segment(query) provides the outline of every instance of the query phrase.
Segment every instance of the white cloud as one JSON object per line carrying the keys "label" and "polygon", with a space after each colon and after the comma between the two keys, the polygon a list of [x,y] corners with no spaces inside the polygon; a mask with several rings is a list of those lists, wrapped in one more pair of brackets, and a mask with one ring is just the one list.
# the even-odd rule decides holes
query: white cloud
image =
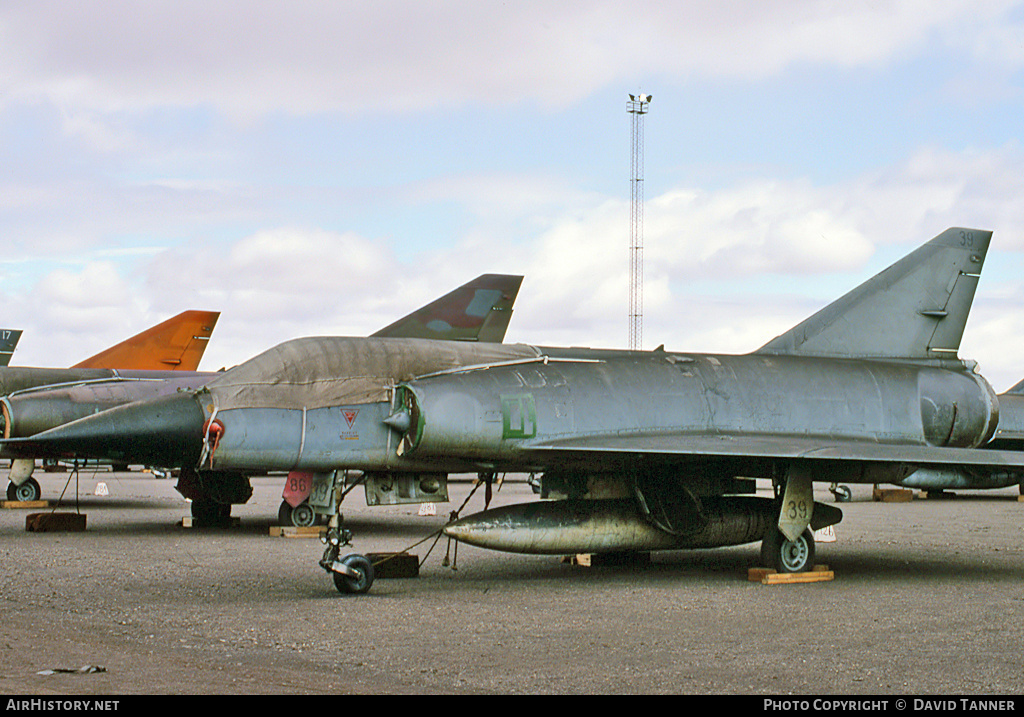
{"label": "white cloud", "polygon": [[[101,112],[139,111],[158,106],[214,106],[228,116],[250,119],[272,112],[402,112],[473,103],[505,105],[527,101],[562,108],[606,85],[645,76],[755,79],[775,75],[795,65],[811,63],[843,67],[876,67],[917,50],[939,37],[947,47],[962,47],[965,25],[974,37],[992,40],[964,50],[1019,65],[1024,59],[1005,14],[1010,2],[975,3],[964,0],[894,0],[878,3],[837,3],[820,0],[751,3],[732,0],[710,4],[522,1],[511,4],[462,0],[418,4],[397,0],[368,3],[305,2],[289,3],[199,2],[151,3],[117,0],[100,4],[38,2],[6,3],[0,13],[0,65],[7,67],[0,83],[8,97],[45,97],[62,106],[94,109]],[[75,121],[76,131],[98,133],[104,143],[125,141],[99,131],[86,117]]]}
{"label": "white cloud", "polygon": [[61,267],[44,276],[30,292],[4,297],[4,326],[8,328],[25,328],[25,334],[16,353],[14,364],[57,367],[71,365],[143,329],[144,325],[132,331],[136,320],[144,316],[149,298],[137,295],[114,263],[103,261],[85,263],[79,271]]}
{"label": "white cloud", "polygon": [[669,267],[676,276],[727,276],[736,278],[751,274],[776,273],[796,274],[843,269],[863,264],[873,247],[833,205],[827,190],[815,189],[802,182],[759,181],[716,192],[688,190],[674,191],[652,200],[645,213],[645,232],[649,238],[647,254],[657,266]]}
{"label": "white cloud", "polygon": [[316,229],[286,227],[258,232],[226,245],[220,242],[176,247],[153,257],[146,270],[146,290],[155,305],[169,316],[188,308],[222,311],[222,318],[207,354],[211,365],[233,364],[286,339],[312,334],[368,333],[392,321],[385,308],[381,322],[374,329],[364,330],[381,311],[375,307],[398,293],[389,289],[399,281],[401,268],[388,246],[350,233],[342,234]]}

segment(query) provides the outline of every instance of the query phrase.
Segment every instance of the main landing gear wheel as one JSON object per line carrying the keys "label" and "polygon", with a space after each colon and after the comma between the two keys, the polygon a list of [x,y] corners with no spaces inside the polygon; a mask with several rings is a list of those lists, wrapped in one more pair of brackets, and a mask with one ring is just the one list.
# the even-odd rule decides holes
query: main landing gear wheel
{"label": "main landing gear wheel", "polygon": [[304,501],[294,508],[286,501],[282,501],[279,511],[278,518],[279,525],[285,526],[306,527],[311,527],[317,524],[318,516],[309,504],[310,503]]}
{"label": "main landing gear wheel", "polygon": [[796,541],[790,541],[776,528],[772,528],[764,538],[761,545],[761,558],[764,565],[775,569],[781,573],[796,573],[809,571],[814,566],[815,546],[812,531],[808,527]]}
{"label": "main landing gear wheel", "polygon": [[852,496],[852,491],[848,486],[834,483],[829,488],[829,490],[833,495],[836,502],[847,502],[851,500]]}
{"label": "main landing gear wheel", "polygon": [[7,500],[12,501],[22,502],[37,501],[41,499],[41,487],[34,478],[30,478],[20,485],[9,483],[7,489]]}
{"label": "main landing gear wheel", "polygon": [[366,593],[372,585],[374,578],[373,565],[367,557],[357,554],[350,554],[342,559],[341,563],[354,574],[348,575],[336,572],[332,572],[334,583],[339,592],[349,594],[357,594]]}

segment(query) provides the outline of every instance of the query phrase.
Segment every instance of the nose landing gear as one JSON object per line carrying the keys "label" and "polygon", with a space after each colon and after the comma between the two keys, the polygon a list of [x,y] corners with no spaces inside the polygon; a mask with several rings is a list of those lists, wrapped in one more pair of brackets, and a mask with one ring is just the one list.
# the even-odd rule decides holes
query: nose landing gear
{"label": "nose landing gear", "polygon": [[332,575],[337,591],[347,594],[360,594],[368,592],[373,583],[374,573],[372,564],[368,558],[362,555],[353,553],[339,559],[341,548],[351,544],[352,532],[333,523],[337,522],[332,519],[332,525],[322,539],[327,545],[319,566]]}

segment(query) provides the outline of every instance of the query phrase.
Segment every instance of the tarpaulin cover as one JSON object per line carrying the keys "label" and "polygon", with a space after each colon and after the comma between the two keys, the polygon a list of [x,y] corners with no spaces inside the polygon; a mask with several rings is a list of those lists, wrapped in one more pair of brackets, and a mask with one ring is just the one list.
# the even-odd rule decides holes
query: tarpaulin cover
{"label": "tarpaulin cover", "polygon": [[331,406],[369,403],[387,400],[389,389],[397,383],[430,373],[461,367],[533,358],[541,354],[536,348],[522,344],[477,343],[415,339],[348,337],[312,337],[293,340],[279,345],[230,370],[206,385],[218,410],[246,407],[268,408],[313,409]]}

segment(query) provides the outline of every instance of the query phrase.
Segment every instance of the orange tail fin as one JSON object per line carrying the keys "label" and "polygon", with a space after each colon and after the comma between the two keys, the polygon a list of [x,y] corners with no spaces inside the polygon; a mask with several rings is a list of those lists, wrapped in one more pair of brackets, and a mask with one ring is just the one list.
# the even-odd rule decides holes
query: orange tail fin
{"label": "orange tail fin", "polygon": [[71,368],[103,368],[141,370],[169,370],[196,371],[219,316],[219,312],[189,310],[171,318],[81,362]]}

